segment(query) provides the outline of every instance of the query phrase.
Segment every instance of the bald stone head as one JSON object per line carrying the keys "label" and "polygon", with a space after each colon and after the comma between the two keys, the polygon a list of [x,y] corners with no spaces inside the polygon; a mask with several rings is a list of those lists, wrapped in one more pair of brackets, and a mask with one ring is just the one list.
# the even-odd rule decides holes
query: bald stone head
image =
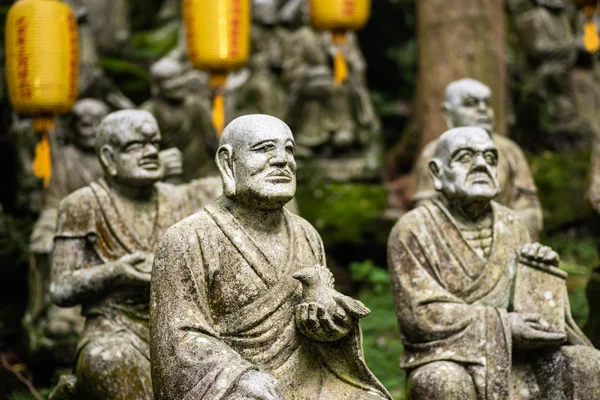
{"label": "bald stone head", "polygon": [[82,150],[93,152],[95,148],[96,138],[97,132],[100,124],[103,119],[109,112],[108,106],[103,102],[99,100],[90,98],[84,98],[75,103],[71,112],[71,128],[73,135],[74,144]]}
{"label": "bald stone head", "polygon": [[216,157],[216,163],[219,169],[223,182],[223,191],[225,196],[249,207],[264,210],[269,210],[281,208],[294,197],[296,188],[295,142],[291,130],[283,121],[271,116],[259,114],[243,116],[235,119],[225,128],[221,136]]}
{"label": "bald stone head", "polygon": [[566,2],[563,0],[536,0],[536,3],[540,6],[545,7],[551,10],[552,11],[560,11],[564,10],[566,6]]}
{"label": "bald stone head", "polygon": [[495,123],[491,97],[492,95],[490,88],[478,81],[468,78],[452,82],[446,87],[445,94],[445,100],[442,106],[442,112],[448,128],[465,127],[472,126],[481,128],[490,134],[493,133]]}
{"label": "bald stone head", "polygon": [[487,132],[480,128],[474,127],[464,127],[451,129],[443,133],[437,141],[434,157],[430,162],[429,169],[434,182],[434,187],[448,200],[470,203],[474,201],[491,200],[498,194],[500,189],[497,177],[498,152]]}
{"label": "bald stone head", "polygon": [[100,125],[96,143],[96,149],[100,162],[103,167],[107,178],[129,186],[138,187],[152,185],[162,178],[163,171],[159,158],[160,142],[161,138],[159,128],[156,120],[152,114],[146,111],[136,110],[124,110],[111,113],[105,118]]}
{"label": "bald stone head", "polygon": [[188,72],[181,63],[173,59],[165,57],[154,63],[150,68],[150,77],[152,85],[152,92],[153,96],[158,96],[168,100],[179,101],[185,99],[189,92],[188,82],[189,76]]}

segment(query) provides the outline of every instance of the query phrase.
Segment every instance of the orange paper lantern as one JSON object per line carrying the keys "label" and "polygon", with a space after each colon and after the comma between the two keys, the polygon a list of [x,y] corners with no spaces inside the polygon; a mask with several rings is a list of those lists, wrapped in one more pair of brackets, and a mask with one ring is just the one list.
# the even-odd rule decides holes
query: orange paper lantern
{"label": "orange paper lantern", "polygon": [[51,174],[51,160],[48,134],[54,127],[54,116],[69,111],[77,97],[78,87],[78,46],[77,25],[74,14],[67,5],[57,0],[19,0],[9,9],[5,30],[6,70],[10,101],[16,112],[33,115],[35,131],[41,133],[41,139],[35,150],[35,158],[32,166],[35,174],[42,179],[47,187]]}
{"label": "orange paper lantern", "polygon": [[183,12],[189,58],[194,68],[206,70],[211,73],[210,84],[215,91],[213,103],[213,124],[219,136],[223,129],[225,118],[223,92],[228,73],[244,66],[247,62],[249,56],[250,42],[250,0],[183,0]]}

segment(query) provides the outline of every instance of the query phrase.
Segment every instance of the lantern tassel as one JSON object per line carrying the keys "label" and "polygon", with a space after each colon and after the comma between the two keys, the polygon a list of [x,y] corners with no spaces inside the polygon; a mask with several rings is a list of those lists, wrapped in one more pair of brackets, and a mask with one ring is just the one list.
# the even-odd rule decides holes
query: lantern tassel
{"label": "lantern tassel", "polygon": [[225,125],[224,90],[227,78],[227,73],[213,73],[209,79],[209,84],[214,91],[212,115],[212,119],[213,125],[216,131],[217,137],[220,137]]}
{"label": "lantern tassel", "polygon": [[347,80],[348,76],[348,66],[345,57],[343,49],[345,43],[346,37],[345,32],[334,31],[332,34],[332,40],[336,48],[336,52],[334,58],[334,81],[337,87],[342,84]]}
{"label": "lantern tassel", "polygon": [[51,147],[50,149],[49,133],[53,128],[53,120],[45,118],[36,118],[34,121],[34,129],[41,134],[41,138],[35,148],[35,155],[32,164],[32,168],[34,175],[44,180],[43,181],[44,187],[48,187],[52,172]]}
{"label": "lantern tassel", "polygon": [[586,21],[584,25],[584,31],[583,42],[585,49],[591,53],[597,52],[600,48],[600,38],[598,34],[598,30],[594,22],[594,16],[596,12],[596,8],[595,4],[584,6],[584,13],[586,17]]}

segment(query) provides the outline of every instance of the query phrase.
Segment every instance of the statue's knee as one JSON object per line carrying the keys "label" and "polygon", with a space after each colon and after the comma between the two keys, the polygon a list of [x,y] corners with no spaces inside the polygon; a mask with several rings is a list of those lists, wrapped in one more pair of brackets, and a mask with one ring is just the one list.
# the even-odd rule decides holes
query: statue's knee
{"label": "statue's knee", "polygon": [[594,377],[597,381],[600,381],[600,352],[596,349],[583,346],[562,346],[560,350],[564,358],[568,373],[571,375]]}
{"label": "statue's knee", "polygon": [[471,376],[464,367],[452,362],[441,361],[428,364],[418,368],[412,371],[409,376],[408,384],[409,400],[477,400],[477,397],[473,380]]}

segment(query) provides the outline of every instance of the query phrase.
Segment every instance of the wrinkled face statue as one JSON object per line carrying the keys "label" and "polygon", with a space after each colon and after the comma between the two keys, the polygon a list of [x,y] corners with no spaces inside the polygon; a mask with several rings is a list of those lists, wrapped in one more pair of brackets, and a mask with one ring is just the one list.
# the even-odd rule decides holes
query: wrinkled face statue
{"label": "wrinkled face statue", "polygon": [[224,194],[229,198],[241,203],[260,209],[276,209],[282,207],[294,197],[296,188],[296,177],[295,142],[290,128],[282,121],[274,117],[259,114],[244,116],[237,118],[226,127],[220,140],[220,145],[216,159],[224,184]]}
{"label": "wrinkled face statue", "polygon": [[278,23],[279,4],[279,0],[252,0],[252,16],[253,20],[259,23],[266,25],[274,25]]}
{"label": "wrinkled face statue", "polygon": [[88,151],[93,151],[95,147],[97,132],[101,122],[109,111],[107,106],[101,101],[93,99],[82,99],[75,104],[72,111],[72,123],[74,144],[81,149]]}
{"label": "wrinkled face statue", "polygon": [[162,178],[163,170],[159,158],[160,142],[161,138],[157,122],[151,113],[145,111],[131,110],[125,110],[109,114],[103,121],[100,127],[97,146],[99,157],[107,175],[122,184],[134,187],[141,187],[153,184]]}
{"label": "wrinkled face statue", "polygon": [[185,99],[189,92],[188,84],[189,82],[189,76],[186,72],[181,64],[175,60],[164,58],[152,65],[150,72],[153,83],[155,94],[167,100],[178,101]]}
{"label": "wrinkled face statue", "polygon": [[446,89],[446,99],[442,108],[447,124],[449,128],[464,127],[478,127],[491,134],[493,132],[495,123],[493,109],[491,105],[491,90],[486,86],[480,82],[470,79],[463,79],[450,83]]}
{"label": "wrinkled face statue", "polygon": [[467,202],[483,200],[491,200],[499,193],[499,185],[496,173],[498,158],[497,149],[487,133],[482,128],[465,127],[467,128],[456,128],[445,132],[438,140],[434,158],[429,165],[435,188],[443,194],[447,199]]}

